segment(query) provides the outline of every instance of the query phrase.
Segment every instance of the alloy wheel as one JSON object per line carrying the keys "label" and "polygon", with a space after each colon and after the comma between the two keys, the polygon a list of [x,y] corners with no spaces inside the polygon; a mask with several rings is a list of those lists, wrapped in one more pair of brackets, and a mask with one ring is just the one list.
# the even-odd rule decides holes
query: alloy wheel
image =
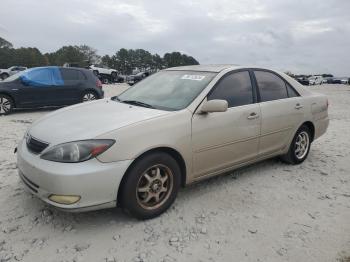
{"label": "alloy wheel", "polygon": [[298,134],[298,135],[295,142],[295,156],[299,159],[303,159],[306,155],[308,151],[310,143],[310,141],[309,134],[305,131],[303,131]]}
{"label": "alloy wheel", "polygon": [[150,210],[156,209],[163,205],[167,200],[172,192],[173,184],[173,173],[169,168],[164,165],[159,164],[151,167],[144,172],[141,176],[138,182],[136,190],[136,196],[138,204],[144,208]]}
{"label": "alloy wheel", "polygon": [[96,96],[92,93],[86,93],[83,97],[83,102],[86,102],[96,100]]}
{"label": "alloy wheel", "polygon": [[4,97],[0,97],[0,114],[4,114],[8,113],[11,109],[11,103],[8,99]]}

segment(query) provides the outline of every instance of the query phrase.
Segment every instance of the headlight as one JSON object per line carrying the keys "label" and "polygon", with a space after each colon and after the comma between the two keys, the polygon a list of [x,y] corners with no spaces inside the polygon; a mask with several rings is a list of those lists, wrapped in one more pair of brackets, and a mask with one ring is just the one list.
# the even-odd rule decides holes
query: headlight
{"label": "headlight", "polygon": [[49,149],[41,155],[42,160],[43,159],[57,162],[74,163],[85,161],[95,157],[106,151],[109,148],[115,143],[115,140],[104,140],[88,140],[78,141],[61,144]]}

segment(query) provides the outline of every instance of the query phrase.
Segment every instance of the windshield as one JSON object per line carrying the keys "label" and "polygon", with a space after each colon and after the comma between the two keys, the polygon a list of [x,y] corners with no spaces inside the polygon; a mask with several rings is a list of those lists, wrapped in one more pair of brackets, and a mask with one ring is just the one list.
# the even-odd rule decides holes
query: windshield
{"label": "windshield", "polygon": [[119,100],[120,102],[127,101],[139,102],[139,105],[143,104],[153,108],[172,111],[184,109],[186,107],[195,99],[214,77],[217,73],[210,72],[188,71],[161,71],[141,81],[134,86],[130,88],[117,97],[111,98],[114,100]]}

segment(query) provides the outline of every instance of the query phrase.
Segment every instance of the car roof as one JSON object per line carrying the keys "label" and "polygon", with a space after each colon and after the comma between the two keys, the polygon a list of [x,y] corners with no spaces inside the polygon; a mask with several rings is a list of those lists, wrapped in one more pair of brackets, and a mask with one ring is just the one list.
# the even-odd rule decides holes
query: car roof
{"label": "car roof", "polygon": [[237,69],[242,67],[237,65],[231,64],[210,64],[208,65],[197,65],[183,66],[168,68],[164,70],[169,71],[195,71],[214,72],[218,73],[226,69]]}

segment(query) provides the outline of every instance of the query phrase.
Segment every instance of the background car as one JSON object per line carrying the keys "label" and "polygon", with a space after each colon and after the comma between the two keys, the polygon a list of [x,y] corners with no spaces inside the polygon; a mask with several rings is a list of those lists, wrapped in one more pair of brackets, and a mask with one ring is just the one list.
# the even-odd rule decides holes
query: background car
{"label": "background car", "polygon": [[300,164],[307,158],[312,142],[326,132],[329,122],[327,97],[310,91],[285,74],[266,69],[225,65],[173,67],[157,73],[138,83],[121,94],[110,99],[63,109],[46,116],[31,126],[18,146],[17,161],[20,177],[30,192],[44,201],[63,210],[72,211],[83,211],[120,206],[137,218],[144,219],[155,217],[167,210],[175,200],[180,187],[266,159],[279,156],[284,161],[290,164]]}
{"label": "background car", "polygon": [[27,67],[19,66],[13,66],[7,69],[0,69],[0,79],[3,79],[1,80],[8,78],[8,77],[13,75],[19,72],[23,71],[27,69]]}
{"label": "background car", "polygon": [[309,85],[309,80],[305,77],[299,77],[295,79],[301,84],[304,85]]}
{"label": "background car", "polygon": [[342,78],[341,80],[341,84],[345,84],[345,85],[349,84],[349,79],[347,78]]}
{"label": "background car", "polygon": [[92,65],[88,68],[97,76],[102,75],[109,76],[114,79],[117,77],[118,73],[118,71],[114,69],[110,69],[109,67],[102,65],[100,66],[96,65]]}
{"label": "background car", "polygon": [[101,81],[90,71],[86,69],[55,67],[39,67],[26,70],[18,74],[11,76],[0,83],[0,114],[9,114],[15,108],[31,108],[51,106],[59,106],[68,105],[103,98],[104,94]]}
{"label": "background car", "polygon": [[322,76],[312,76],[308,78],[309,82],[309,85],[318,85],[322,84],[323,78]]}
{"label": "background car", "polygon": [[127,84],[129,84],[131,86],[135,84],[148,76],[148,74],[144,72],[139,72],[139,73],[132,75],[127,76],[126,80]]}

